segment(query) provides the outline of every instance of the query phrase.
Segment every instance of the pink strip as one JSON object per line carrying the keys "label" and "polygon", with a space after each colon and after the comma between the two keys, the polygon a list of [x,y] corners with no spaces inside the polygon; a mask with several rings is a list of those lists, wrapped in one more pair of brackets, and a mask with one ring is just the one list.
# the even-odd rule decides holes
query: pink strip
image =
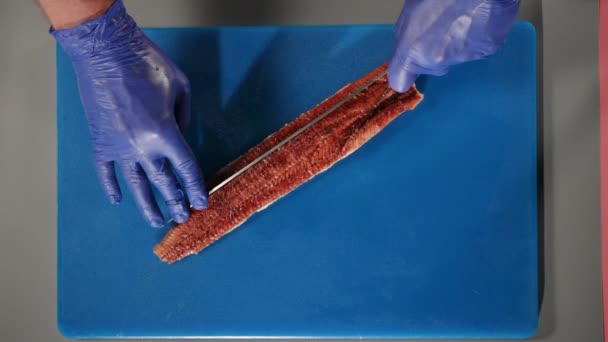
{"label": "pink strip", "polygon": [[608,342],[608,335],[605,330],[608,325],[608,0],[599,0],[599,79],[600,113],[600,159],[601,223],[601,237],[603,297],[604,342]]}

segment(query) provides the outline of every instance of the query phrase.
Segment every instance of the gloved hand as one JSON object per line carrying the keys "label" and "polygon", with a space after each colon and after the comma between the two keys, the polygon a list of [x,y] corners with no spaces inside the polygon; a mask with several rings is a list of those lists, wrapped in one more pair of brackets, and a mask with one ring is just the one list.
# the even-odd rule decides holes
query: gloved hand
{"label": "gloved hand", "polygon": [[72,29],[53,31],[51,33],[71,58],[76,72],[82,102],[87,116],[94,149],[94,158],[99,180],[106,194],[112,203],[119,203],[122,197],[115,173],[115,162],[120,166],[125,180],[144,218],[154,227],[164,226],[164,221],[151,189],[150,182],[155,185],[164,198],[174,221],[181,223],[188,219],[189,211],[184,193],[174,173],[178,175],[189,200],[195,209],[204,209],[207,204],[207,194],[204,188],[202,175],[195,158],[179,129],[188,123],[190,115],[190,90],[187,78],[142,32],[126,11],[121,0],[117,0],[103,17],[86,22]]}
{"label": "gloved hand", "polygon": [[408,90],[420,74],[425,74],[438,76],[446,74],[451,65],[479,59],[492,55],[504,42],[517,14],[519,7],[519,0],[406,0],[395,28],[395,46],[392,58],[389,64],[388,75],[389,83],[394,90],[401,92]]}

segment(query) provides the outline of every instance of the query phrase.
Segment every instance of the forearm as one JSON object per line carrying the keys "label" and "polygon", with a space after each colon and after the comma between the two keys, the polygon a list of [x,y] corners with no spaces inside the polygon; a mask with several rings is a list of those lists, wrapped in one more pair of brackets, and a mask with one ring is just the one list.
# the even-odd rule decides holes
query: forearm
{"label": "forearm", "polygon": [[53,28],[58,30],[71,28],[89,20],[102,16],[112,4],[115,0],[39,0],[39,4],[48,18]]}

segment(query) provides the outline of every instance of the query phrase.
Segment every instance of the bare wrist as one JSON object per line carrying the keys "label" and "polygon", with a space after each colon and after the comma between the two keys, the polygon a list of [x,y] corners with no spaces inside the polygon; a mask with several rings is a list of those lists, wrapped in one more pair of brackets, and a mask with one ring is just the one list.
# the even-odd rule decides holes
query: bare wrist
{"label": "bare wrist", "polygon": [[72,28],[90,20],[103,16],[115,0],[39,0],[40,5],[45,13],[54,29],[59,30]]}

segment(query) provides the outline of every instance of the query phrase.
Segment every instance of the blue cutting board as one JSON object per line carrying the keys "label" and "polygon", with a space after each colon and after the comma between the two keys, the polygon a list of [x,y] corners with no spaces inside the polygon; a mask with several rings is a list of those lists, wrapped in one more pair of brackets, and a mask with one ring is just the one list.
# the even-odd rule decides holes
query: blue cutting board
{"label": "blue cutting board", "polygon": [[[220,336],[325,337],[435,337],[506,338],[531,336],[536,329],[538,312],[537,257],[537,195],[535,73],[535,34],[533,26],[523,22],[514,27],[505,46],[491,59],[454,67],[446,77],[418,80],[426,99],[415,111],[406,113],[353,155],[288,195],[206,250],[171,266],[160,262],[151,251],[168,229],[153,230],[141,219],[129,194],[119,206],[110,205],[97,184],[86,121],[79,99],[75,75],[66,55],[58,51],[58,324],[63,335],[76,338]],[[388,59],[392,48],[392,26],[376,26],[225,28],[201,29],[151,29],[145,31],[184,71],[192,82],[194,122],[188,136],[205,174],[209,176],[262,139],[353,80],[359,78]]]}

